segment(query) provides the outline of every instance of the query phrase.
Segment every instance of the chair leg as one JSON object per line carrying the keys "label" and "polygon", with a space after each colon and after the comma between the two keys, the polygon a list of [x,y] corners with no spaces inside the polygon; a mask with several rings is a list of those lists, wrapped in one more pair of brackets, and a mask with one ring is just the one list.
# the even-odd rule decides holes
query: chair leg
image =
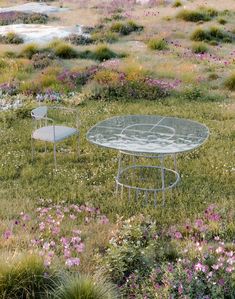
{"label": "chair leg", "polygon": [[56,143],[53,144],[54,160],[54,164],[55,170],[57,170],[57,166],[56,155]]}

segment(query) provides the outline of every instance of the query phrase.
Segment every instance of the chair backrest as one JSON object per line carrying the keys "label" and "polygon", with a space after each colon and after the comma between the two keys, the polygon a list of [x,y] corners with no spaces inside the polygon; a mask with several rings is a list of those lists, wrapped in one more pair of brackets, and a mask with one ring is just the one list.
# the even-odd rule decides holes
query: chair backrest
{"label": "chair backrest", "polygon": [[32,110],[31,113],[32,118],[36,120],[40,120],[45,117],[47,116],[47,112],[48,110],[47,106],[42,106],[38,107]]}
{"label": "chair backrest", "polygon": [[48,107],[46,106],[39,106],[31,111],[31,115],[34,121],[34,129],[40,128],[41,127],[45,125],[47,125],[47,119],[43,119],[46,117],[47,117]]}

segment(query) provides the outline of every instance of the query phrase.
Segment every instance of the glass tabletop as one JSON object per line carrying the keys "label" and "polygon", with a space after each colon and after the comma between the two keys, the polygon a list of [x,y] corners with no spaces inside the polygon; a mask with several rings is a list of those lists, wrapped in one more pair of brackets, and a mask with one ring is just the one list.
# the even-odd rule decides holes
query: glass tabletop
{"label": "glass tabletop", "polygon": [[127,116],[120,116],[111,118],[98,123],[87,132],[87,139],[91,142],[100,146],[124,151],[140,153],[163,154],[172,154],[191,150],[196,148],[202,144],[209,137],[209,129],[204,125],[194,121],[173,117],[168,117],[152,115],[131,115]]}

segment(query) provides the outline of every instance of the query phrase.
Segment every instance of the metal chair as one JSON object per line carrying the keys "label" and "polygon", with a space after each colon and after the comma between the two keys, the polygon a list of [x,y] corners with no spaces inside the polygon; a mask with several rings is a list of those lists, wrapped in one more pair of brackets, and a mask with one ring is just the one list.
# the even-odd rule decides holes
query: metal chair
{"label": "metal chair", "polygon": [[[45,152],[46,150],[46,143],[48,142],[53,143],[54,165],[55,169],[57,169],[56,150],[56,144],[72,136],[77,135],[78,137],[78,155],[80,154],[79,143],[79,120],[78,113],[76,109],[69,108],[56,106],[49,106],[51,107],[44,106],[40,106],[31,111],[31,115],[35,123],[35,129],[31,135],[32,155],[32,160],[34,157],[34,140],[39,140],[45,142]],[[55,125],[55,121],[51,118],[48,117],[48,110],[60,110],[71,113],[76,113],[76,128],[66,126],[62,125]],[[50,121],[52,125],[47,125]]]}

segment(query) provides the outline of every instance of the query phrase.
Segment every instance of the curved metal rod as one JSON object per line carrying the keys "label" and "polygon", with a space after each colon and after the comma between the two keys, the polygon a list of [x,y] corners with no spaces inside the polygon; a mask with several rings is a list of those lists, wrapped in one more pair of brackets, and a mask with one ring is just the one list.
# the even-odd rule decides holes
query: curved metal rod
{"label": "curved metal rod", "polygon": [[[180,179],[180,176],[178,172],[174,170],[165,167],[157,166],[149,166],[138,165],[134,166],[129,166],[123,169],[122,170],[116,178],[116,183],[120,186],[124,186],[122,187],[129,188],[135,190],[148,191],[152,192],[157,191],[163,191],[171,189],[176,186]],[[120,180],[122,175],[127,171],[131,169],[136,169],[139,168],[143,168],[158,169],[166,171],[171,172],[174,174],[175,174],[176,178],[175,182],[168,186],[164,186],[164,190],[162,186],[162,188],[144,188],[136,186],[133,186],[121,183],[121,181]]]}

